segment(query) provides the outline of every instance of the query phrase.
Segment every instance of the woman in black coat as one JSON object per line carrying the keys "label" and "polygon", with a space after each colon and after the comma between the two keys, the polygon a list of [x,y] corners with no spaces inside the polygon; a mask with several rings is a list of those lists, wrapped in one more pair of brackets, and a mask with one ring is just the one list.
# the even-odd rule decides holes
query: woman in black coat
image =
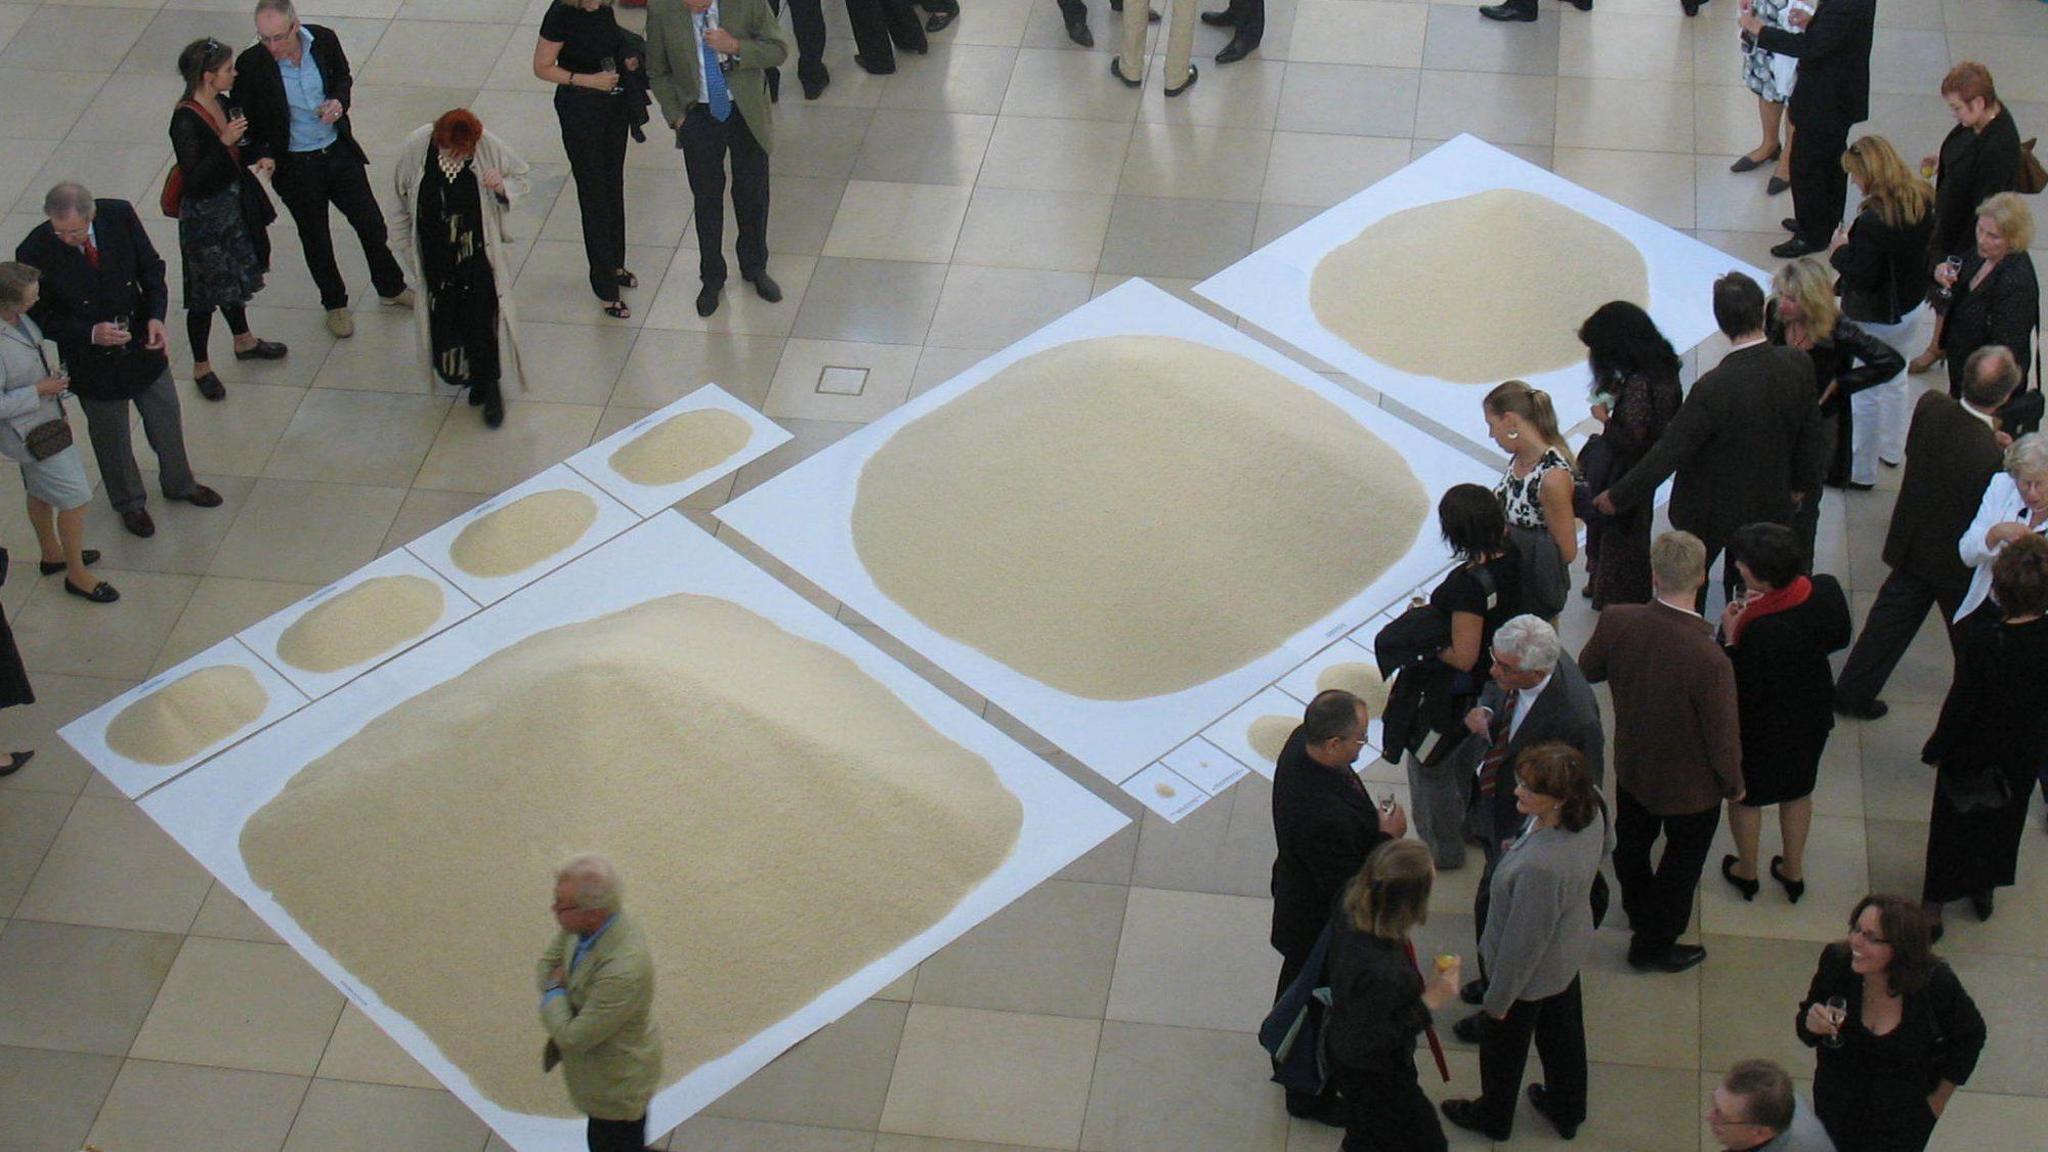
{"label": "woman in black coat", "polygon": [[[1588,367],[1593,377],[1592,414],[1601,424],[1602,454],[1585,449],[1581,458],[1592,481],[1592,461],[1599,454],[1607,455],[1606,471],[1591,488],[1596,492],[1610,488],[1641,460],[1661,436],[1682,403],[1679,357],[1646,312],[1631,301],[1612,301],[1595,310],[1582,325],[1577,335],[1588,351]],[[1655,501],[1644,501],[1607,518],[1588,507],[1581,512],[1586,524],[1589,579],[1586,591],[1596,611],[1612,604],[1647,603],[1652,598],[1649,559]]]}
{"label": "woman in black coat", "polygon": [[1970,1078],[1987,1037],[1983,1018],[1951,968],[1931,953],[1928,925],[1916,905],[1899,896],[1871,895],[1859,902],[1851,917],[1848,939],[1826,945],[1794,1025],[1801,1042],[1817,1049],[1813,1107],[1837,1148],[1859,1152],[1922,1152],[1953,1092]]}
{"label": "woman in black coat", "polygon": [[1322,1031],[1323,1050],[1345,1106],[1346,1149],[1398,1149],[1404,1152],[1440,1152],[1448,1146],[1435,1110],[1420,1087],[1416,1065],[1417,1038],[1431,1025],[1432,1012],[1458,999],[1460,966],[1455,956],[1432,963],[1426,982],[1409,935],[1425,922],[1435,871],[1428,849],[1413,838],[1381,843],[1346,889],[1336,915],[1327,969],[1332,1000]]}
{"label": "woman in black coat", "polygon": [[188,44],[177,61],[187,91],[170,118],[169,132],[182,185],[178,224],[187,333],[192,352],[194,385],[207,400],[223,400],[226,389],[210,363],[209,345],[213,313],[217,308],[228,322],[236,359],[276,360],[288,354],[284,344],[259,339],[250,330],[244,309],[263,284],[270,251],[266,228],[277,214],[262,186],[242,162],[239,146],[247,129],[246,120],[226,100],[237,73],[233,50],[211,37]]}
{"label": "woman in black coat", "polygon": [[2005,191],[1986,200],[1977,214],[1974,247],[1935,271],[1936,284],[1953,293],[1947,311],[1943,342],[1948,365],[1950,396],[1960,398],[1966,361],[1979,348],[1998,343],[2010,348],[2021,373],[2020,390],[2024,392],[2031,363],[2031,336],[2039,321],[2040,295],[2036,271],[2028,251],[2034,232],[2030,211],[2020,194]]}
{"label": "woman in black coat", "polygon": [[[1963,251],[1970,245],[1978,207],[1996,193],[2016,190],[2021,168],[2021,140],[2015,121],[1999,100],[1990,72],[1981,64],[1967,61],[1952,67],[1939,88],[1957,123],[1944,140],[1937,154],[1924,158],[1921,170],[1934,174],[1936,181],[1935,228],[1927,261],[1930,268],[1952,254]],[[1913,360],[1911,369],[1916,375],[1943,358],[1943,330],[1939,323],[1927,349]]]}
{"label": "woman in black coat", "polygon": [[1738,698],[1745,796],[1728,804],[1729,825],[1738,851],[1721,859],[1721,874],[1749,901],[1761,887],[1757,871],[1762,809],[1777,805],[1784,854],[1772,858],[1768,871],[1795,903],[1804,892],[1803,856],[1812,818],[1811,794],[1833,723],[1833,677],[1828,655],[1850,643],[1852,623],[1846,598],[1835,577],[1801,575],[1802,557],[1792,530],[1776,523],[1755,523],[1737,530],[1728,548],[1745,586],[1745,596],[1728,604],[1722,619],[1722,640],[1734,668]]}
{"label": "woman in black coat", "polygon": [[[1903,355],[1925,309],[1925,299],[1932,283],[1927,254],[1934,228],[1933,188],[1908,170],[1894,147],[1881,136],[1863,136],[1850,145],[1842,163],[1862,196],[1854,221],[1845,229],[1837,230],[1828,258],[1837,273],[1842,312],[1866,332]],[[1902,463],[1907,421],[1907,383],[1904,371],[1850,398],[1852,440],[1848,481],[1860,487],[1874,487],[1879,459],[1894,467]]]}
{"label": "woman in black coat", "polygon": [[1992,563],[1992,597],[1998,612],[1975,612],[1958,626],[1955,678],[1921,759],[1937,770],[1925,859],[1923,906],[1938,939],[1944,902],[1968,897],[1980,920],[1992,916],[1994,889],[2013,884],[2033,779],[2048,753],[2048,568],[2048,541],[2031,532],[2020,532],[2001,547]]}

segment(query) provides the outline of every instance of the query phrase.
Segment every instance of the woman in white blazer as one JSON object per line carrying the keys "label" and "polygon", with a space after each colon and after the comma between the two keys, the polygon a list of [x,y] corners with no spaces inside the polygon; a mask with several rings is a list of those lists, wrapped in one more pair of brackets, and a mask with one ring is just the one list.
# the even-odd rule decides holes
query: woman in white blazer
{"label": "woman in white blazer", "polygon": [[435,377],[468,390],[470,405],[480,407],[487,426],[500,427],[504,412],[502,382],[509,373],[524,388],[512,309],[512,262],[505,218],[529,189],[528,164],[489,131],[468,109],[453,109],[405,140],[394,171],[397,209],[391,230],[392,249],[418,287],[414,306],[429,388]]}
{"label": "woman in white blazer", "polygon": [[40,426],[67,419],[60,399],[69,383],[45,348],[41,330],[28,313],[38,300],[40,272],[31,265],[11,262],[0,263],[0,454],[21,465],[29,518],[40,544],[41,574],[63,573],[66,592],[99,604],[118,600],[116,589],[93,576],[88,567],[100,554],[83,546],[85,507],[91,498],[91,486],[75,443],[38,460],[28,447],[29,433]]}
{"label": "woman in white blazer", "polygon": [[1983,606],[1990,593],[1992,561],[2006,542],[2026,534],[2048,533],[2048,433],[2034,432],[2010,444],[2004,458],[2005,472],[1990,479],[1976,516],[1958,543],[1960,558],[1974,570],[1969,588],[1952,620],[1958,623]]}

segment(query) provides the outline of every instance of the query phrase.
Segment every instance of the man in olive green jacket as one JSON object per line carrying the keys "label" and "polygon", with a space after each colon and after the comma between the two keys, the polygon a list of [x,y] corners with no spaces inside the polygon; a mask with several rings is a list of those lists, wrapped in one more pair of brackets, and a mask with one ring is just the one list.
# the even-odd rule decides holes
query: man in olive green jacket
{"label": "man in olive green jacket", "polygon": [[785,61],[789,47],[766,0],[648,0],[646,27],[648,80],[666,121],[676,132],[693,197],[702,286],[695,302],[699,317],[714,313],[727,272],[722,247],[726,157],[731,157],[733,206],[738,228],[736,251],[741,276],[769,303],[779,302],[783,294],[766,270],[769,162],[774,126],[764,73]]}
{"label": "man in olive green jacket", "polygon": [[540,1017],[549,1037],[543,1053],[544,1070],[561,1064],[571,1102],[589,1117],[587,1137],[590,1152],[644,1152],[647,1105],[661,1079],[661,1043],[652,1014],[655,987],[651,954],[635,923],[619,909],[622,887],[616,869],[602,856],[578,856],[558,868],[552,910],[560,929],[536,965],[541,992]]}

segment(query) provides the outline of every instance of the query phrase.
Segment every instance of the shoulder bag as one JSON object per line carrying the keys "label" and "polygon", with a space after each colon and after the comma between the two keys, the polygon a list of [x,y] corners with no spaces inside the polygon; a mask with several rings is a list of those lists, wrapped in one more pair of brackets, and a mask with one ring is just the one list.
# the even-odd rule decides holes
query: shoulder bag
{"label": "shoulder bag", "polygon": [[[24,443],[32,458],[39,462],[48,459],[74,444],[73,432],[64,414],[61,397],[56,401],[58,408],[57,417],[30,428],[24,435]],[[39,344],[38,353],[46,376],[55,376],[49,365],[47,355]]]}
{"label": "shoulder bag", "polygon": [[[165,180],[160,196],[159,207],[162,214],[171,219],[177,219],[181,213],[184,190],[184,177],[180,166],[174,162]],[[208,124],[214,123],[212,118],[197,101],[185,100],[179,103],[178,107],[189,107]],[[235,145],[224,145],[239,168],[240,165],[240,149]]]}

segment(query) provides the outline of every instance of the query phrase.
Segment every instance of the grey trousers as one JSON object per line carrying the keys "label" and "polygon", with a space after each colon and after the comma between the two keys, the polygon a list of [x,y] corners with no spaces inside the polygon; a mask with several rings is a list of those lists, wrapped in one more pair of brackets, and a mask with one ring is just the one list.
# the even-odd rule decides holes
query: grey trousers
{"label": "grey trousers", "polygon": [[1433,767],[1425,767],[1412,753],[1404,756],[1410,790],[1411,823],[1414,833],[1428,848],[1439,869],[1454,869],[1462,866],[1465,858],[1464,819],[1466,809],[1469,766],[1465,757],[1454,752]]}
{"label": "grey trousers", "polygon": [[[93,449],[109,500],[118,513],[142,508],[147,498],[141,475],[133,454],[127,400],[80,399]],[[131,400],[140,414],[146,439],[158,457],[160,487],[166,498],[179,499],[191,493],[196,483],[187,458],[182,429],[180,406],[168,365],[159,378]]]}

